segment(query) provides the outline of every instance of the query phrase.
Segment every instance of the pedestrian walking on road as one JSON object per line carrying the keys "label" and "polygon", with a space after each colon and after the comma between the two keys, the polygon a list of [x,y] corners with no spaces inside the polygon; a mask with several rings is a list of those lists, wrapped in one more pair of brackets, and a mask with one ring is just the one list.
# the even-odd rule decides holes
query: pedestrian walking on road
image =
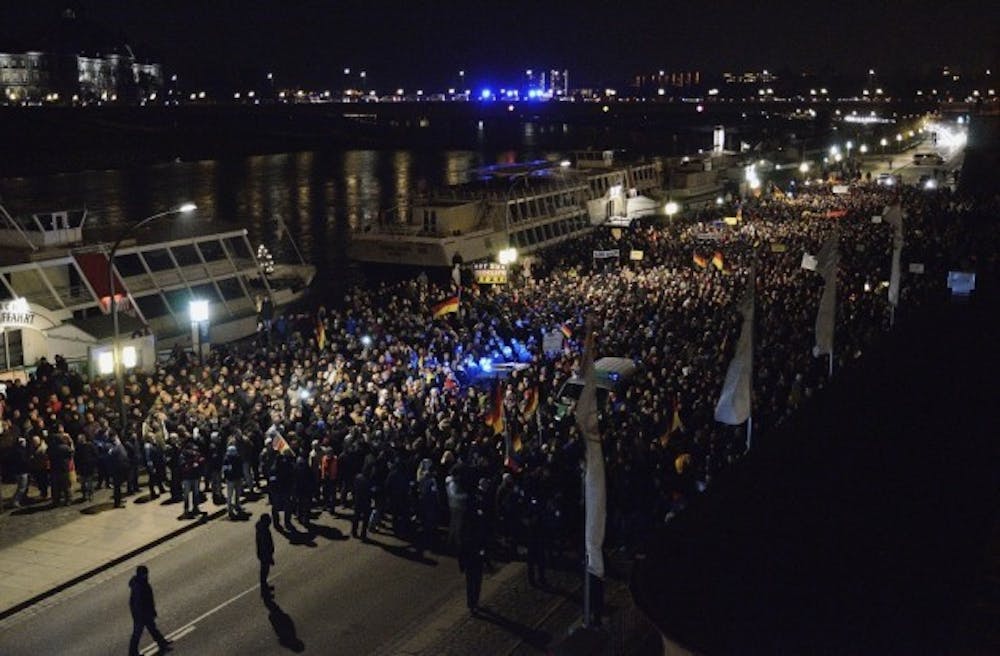
{"label": "pedestrian walking on road", "polygon": [[130,592],[129,605],[133,620],[133,630],[128,651],[130,656],[138,656],[140,652],[138,648],[140,639],[144,630],[148,630],[150,634],[159,646],[161,652],[170,651],[172,643],[156,627],[155,620],[157,616],[153,592],[148,580],[148,567],[141,565],[136,568],[136,573],[129,582]]}
{"label": "pedestrian walking on road", "polygon": [[260,564],[260,569],[259,574],[260,578],[261,596],[267,597],[274,588],[268,582],[269,571],[274,562],[273,558],[274,550],[274,544],[270,529],[271,521],[271,517],[267,514],[262,514],[256,525],[256,542],[257,554]]}

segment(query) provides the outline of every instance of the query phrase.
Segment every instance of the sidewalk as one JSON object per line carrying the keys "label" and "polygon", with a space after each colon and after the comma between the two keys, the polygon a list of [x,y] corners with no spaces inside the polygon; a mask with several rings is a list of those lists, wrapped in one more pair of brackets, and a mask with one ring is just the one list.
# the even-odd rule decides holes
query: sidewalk
{"label": "sidewalk", "polygon": [[93,502],[76,502],[69,506],[51,508],[48,501],[38,501],[21,509],[9,509],[5,488],[4,512],[0,516],[0,620],[86,578],[209,520],[225,514],[225,507],[208,502],[201,505],[209,513],[200,520],[177,520],[182,511],[182,504],[164,504],[167,494],[150,503],[147,489],[126,499],[125,508],[114,509],[110,489],[97,490]]}

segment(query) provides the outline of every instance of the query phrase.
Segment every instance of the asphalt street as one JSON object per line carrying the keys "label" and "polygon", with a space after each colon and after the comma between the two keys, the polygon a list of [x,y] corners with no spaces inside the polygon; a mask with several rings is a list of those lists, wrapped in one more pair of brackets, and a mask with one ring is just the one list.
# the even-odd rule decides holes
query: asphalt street
{"label": "asphalt street", "polygon": [[[376,533],[369,544],[349,538],[350,522],[323,514],[312,533],[273,534],[276,550],[270,581],[275,585],[274,602],[265,604],[259,590],[254,527],[257,515],[244,522],[216,521],[176,539],[62,595],[38,609],[30,609],[0,624],[0,653],[9,656],[48,654],[83,655],[126,654],[132,626],[128,606],[128,582],[137,564],[147,564],[157,604],[159,629],[173,641],[178,654],[264,654],[294,652],[337,654],[371,654],[392,652],[388,646],[420,630],[423,624],[447,607],[454,613],[457,599],[464,603],[464,581],[453,558],[434,555],[419,558],[399,540]],[[140,644],[146,655],[157,651],[148,633]]]}

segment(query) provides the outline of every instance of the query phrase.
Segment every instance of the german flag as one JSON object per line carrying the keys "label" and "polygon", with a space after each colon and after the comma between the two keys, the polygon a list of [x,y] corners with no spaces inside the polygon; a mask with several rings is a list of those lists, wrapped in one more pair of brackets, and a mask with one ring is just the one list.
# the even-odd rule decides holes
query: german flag
{"label": "german flag", "polygon": [[705,269],[708,265],[708,260],[704,257],[697,253],[693,253],[693,260],[694,264],[700,268]]}
{"label": "german flag", "polygon": [[685,428],[679,413],[680,407],[679,399],[675,398],[673,404],[673,411],[669,434],[671,435],[677,432],[683,432]]}
{"label": "german flag", "polygon": [[325,323],[322,318],[317,318],[315,332],[317,345],[320,350],[324,350],[326,345],[326,336]]}
{"label": "german flag", "polygon": [[504,432],[504,427],[503,390],[501,383],[497,381],[494,389],[492,407],[485,420],[486,424],[494,429],[494,434],[499,434]]}
{"label": "german flag", "polygon": [[713,255],[711,262],[716,269],[723,272],[724,266],[724,261],[722,253],[720,251],[716,251]]}
{"label": "german flag", "polygon": [[436,319],[450,313],[457,313],[459,310],[459,300],[457,294],[441,301],[432,306],[432,316]]}
{"label": "german flag", "polygon": [[273,438],[271,447],[276,451],[282,454],[288,454],[295,455],[291,447],[282,435],[278,434]]}
{"label": "german flag", "polygon": [[572,329],[565,323],[560,326],[560,330],[566,339],[572,338]]}
{"label": "german flag", "polygon": [[785,199],[786,195],[777,185],[772,182],[771,185],[772,196],[779,199]]}
{"label": "german flag", "polygon": [[524,416],[529,417],[531,416],[537,411],[539,399],[538,398],[539,395],[537,386],[528,390],[525,399]]}
{"label": "german flag", "polygon": [[671,437],[680,432],[684,432],[685,428],[680,416],[679,409],[680,408],[679,401],[676,397],[673,403],[673,409],[671,422],[669,427],[665,433],[659,439],[661,446],[667,446],[668,443]]}
{"label": "german flag", "polygon": [[523,448],[523,441],[521,435],[516,435],[512,441],[512,448],[515,453],[521,452]]}

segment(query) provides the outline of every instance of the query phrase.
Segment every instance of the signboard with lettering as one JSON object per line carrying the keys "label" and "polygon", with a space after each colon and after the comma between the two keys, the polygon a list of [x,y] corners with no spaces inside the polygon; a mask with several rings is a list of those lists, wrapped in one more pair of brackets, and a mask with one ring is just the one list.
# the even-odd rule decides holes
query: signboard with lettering
{"label": "signboard with lettering", "polygon": [[617,248],[612,250],[593,250],[593,259],[601,259],[620,258],[620,252]]}
{"label": "signboard with lettering", "polygon": [[508,280],[508,271],[506,265],[495,263],[484,263],[477,264],[472,267],[474,281],[478,284],[507,284]]}
{"label": "signboard with lettering", "polygon": [[0,330],[4,330],[10,328],[34,328],[35,315],[25,298],[16,298],[9,300],[0,302]]}

